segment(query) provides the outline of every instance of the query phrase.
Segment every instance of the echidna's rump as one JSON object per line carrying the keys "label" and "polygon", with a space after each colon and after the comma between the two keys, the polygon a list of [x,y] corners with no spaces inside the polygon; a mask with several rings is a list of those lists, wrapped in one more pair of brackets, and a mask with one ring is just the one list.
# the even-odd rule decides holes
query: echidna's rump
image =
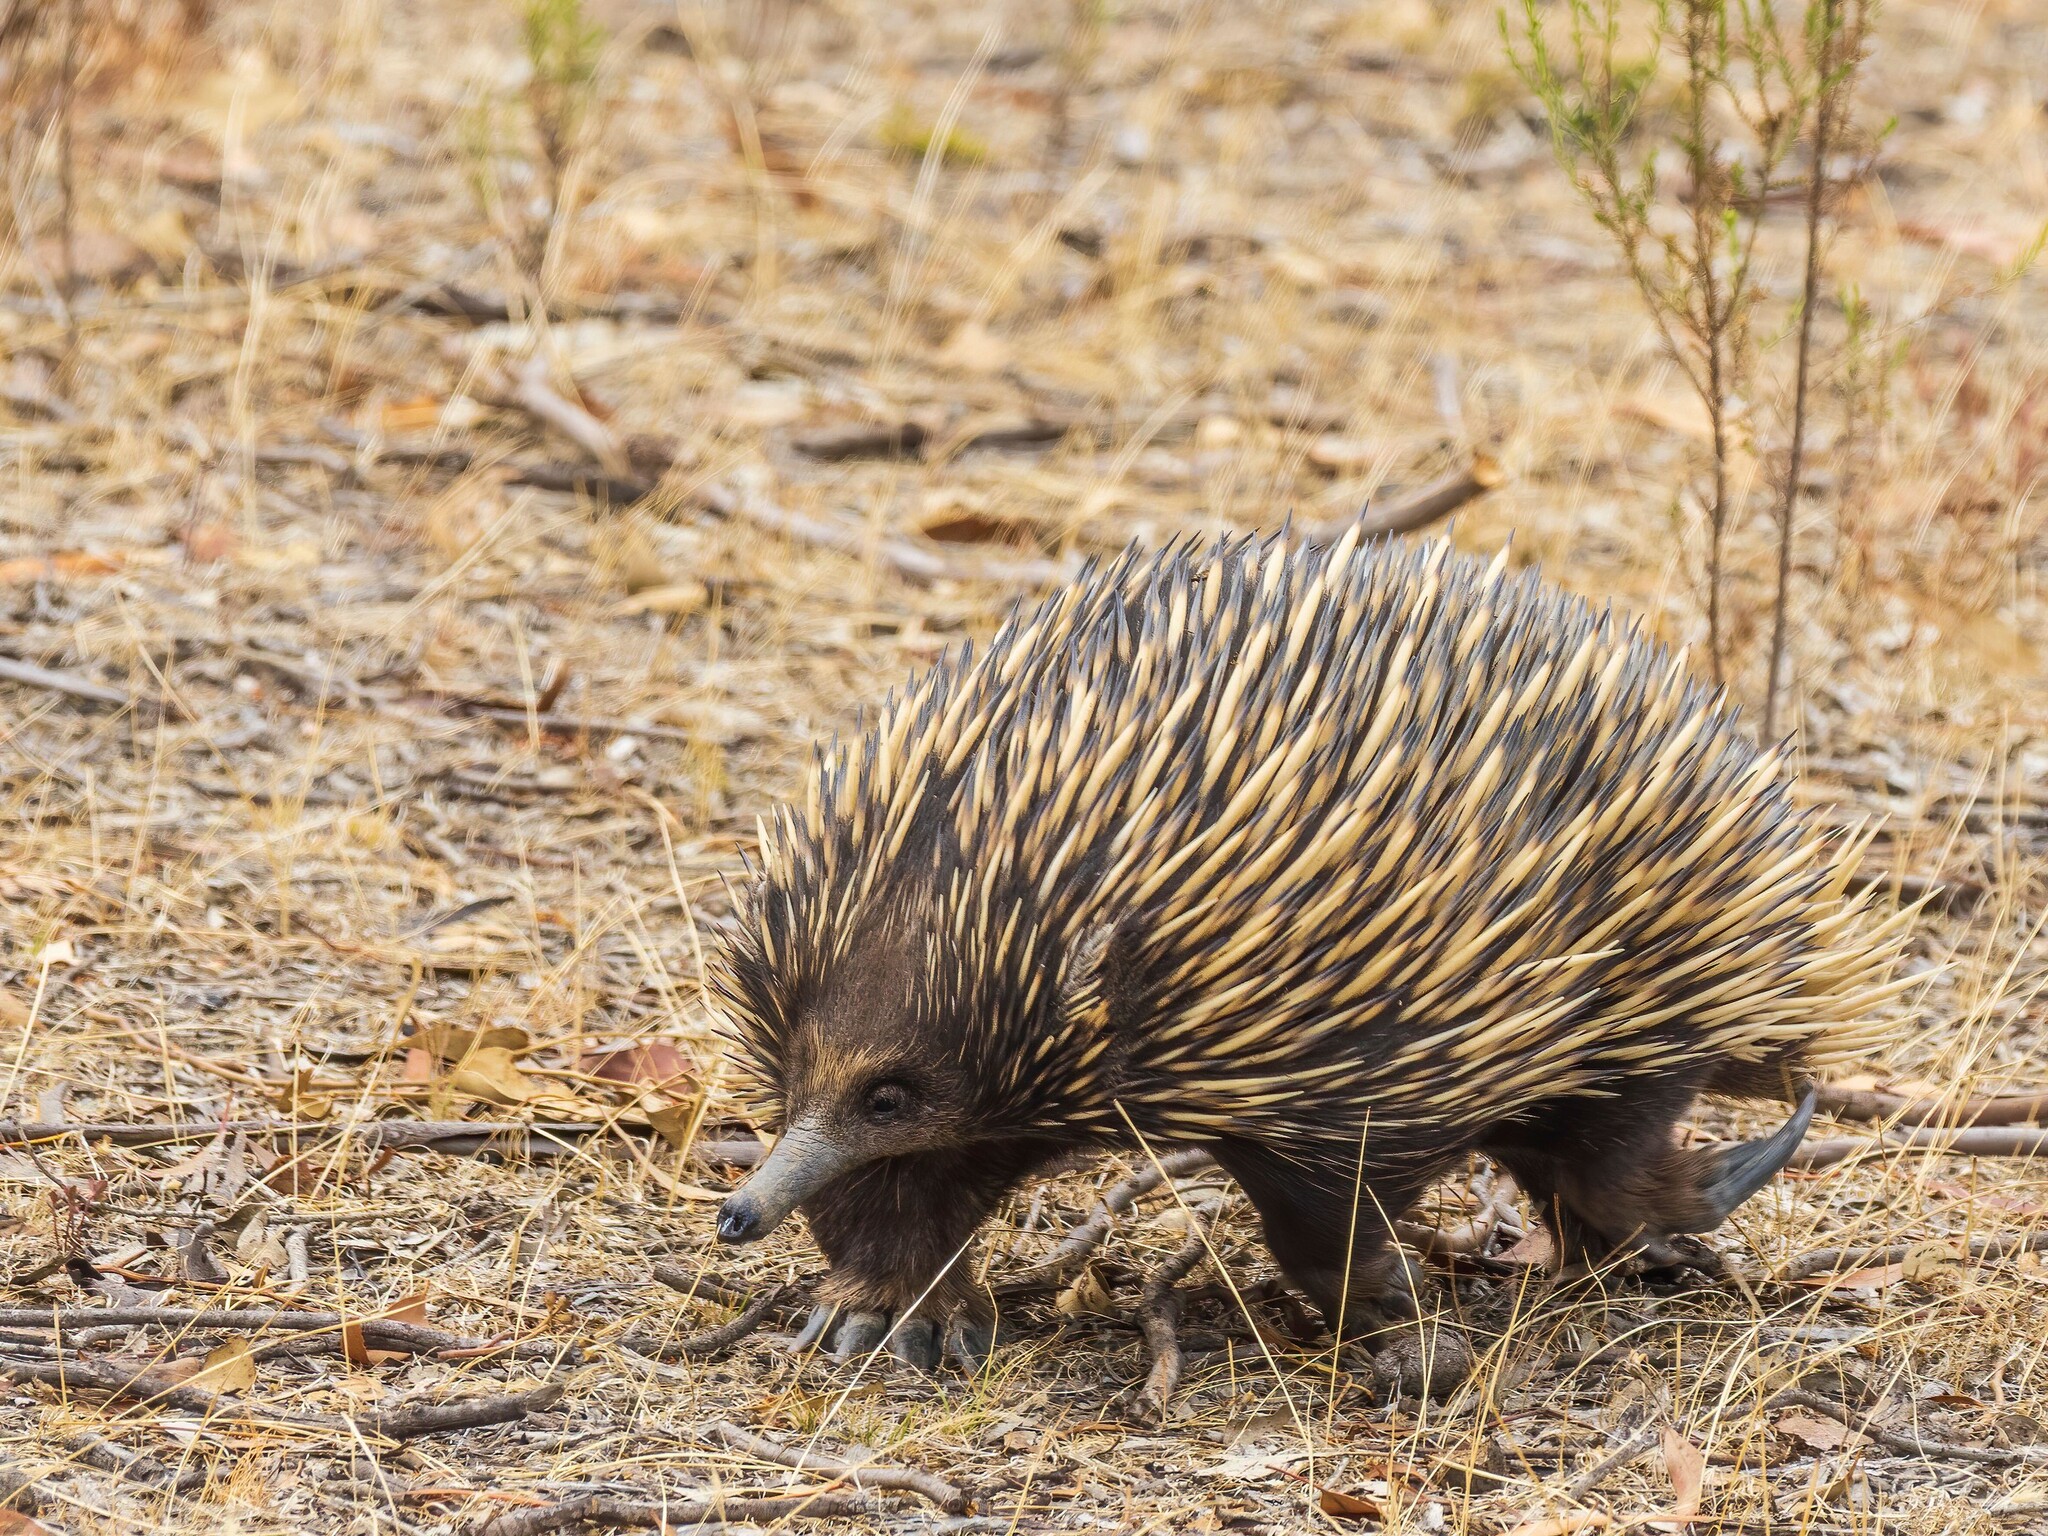
{"label": "echidna's rump", "polygon": [[[1443,1159],[1484,1146],[1613,1238],[1634,1227],[1700,1231],[1775,1169],[1720,1181],[1670,1150],[1670,1125],[1699,1092],[1782,1094],[1824,1061],[1871,1046],[1902,924],[1870,921],[1848,889],[1858,848],[1813,826],[1789,801],[1775,753],[1759,752],[1682,661],[1581,601],[1434,545],[1411,549],[1346,538],[1330,549],[1246,539],[1126,557],[1010,620],[980,656],[964,654],[917,679],[854,739],[823,751],[808,801],[762,829],[762,864],[716,976],[743,1052],[782,1116],[825,1148],[803,1176],[762,1178],[820,1218],[819,1179],[891,1159],[1003,1147],[1025,1168],[1049,1146],[1123,1138],[1213,1143],[1274,1225],[1332,1215],[1290,1183],[1368,1162],[1391,1206]],[[1585,1147],[1584,1167],[1545,1169],[1542,1142]],[[1587,1174],[1603,1157],[1653,1163],[1649,1174]]]}

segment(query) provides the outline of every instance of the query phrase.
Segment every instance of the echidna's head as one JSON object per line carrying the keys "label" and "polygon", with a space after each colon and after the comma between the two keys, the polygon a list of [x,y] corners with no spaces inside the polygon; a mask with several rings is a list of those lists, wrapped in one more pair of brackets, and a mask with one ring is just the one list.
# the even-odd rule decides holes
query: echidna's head
{"label": "echidna's head", "polygon": [[887,887],[852,892],[802,858],[772,863],[750,891],[713,974],[734,1044],[780,1134],[768,1157],[720,1212],[720,1239],[742,1243],[763,1236],[833,1180],[879,1160],[1065,1132],[1082,1134],[1103,1117],[1110,1032],[1099,979],[1105,944],[1097,930],[1069,940],[1023,892],[993,893],[985,905],[969,872],[952,858],[897,864]]}

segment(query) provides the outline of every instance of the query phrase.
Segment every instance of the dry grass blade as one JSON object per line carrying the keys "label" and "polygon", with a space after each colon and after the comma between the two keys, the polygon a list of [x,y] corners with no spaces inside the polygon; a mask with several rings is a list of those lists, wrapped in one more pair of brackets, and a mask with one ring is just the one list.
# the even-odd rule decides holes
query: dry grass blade
{"label": "dry grass blade", "polygon": [[971,1514],[974,1501],[964,1490],[924,1470],[823,1455],[813,1450],[784,1444],[753,1433],[726,1421],[708,1426],[709,1437],[737,1451],[777,1465],[847,1481],[857,1488],[917,1493],[951,1515]]}

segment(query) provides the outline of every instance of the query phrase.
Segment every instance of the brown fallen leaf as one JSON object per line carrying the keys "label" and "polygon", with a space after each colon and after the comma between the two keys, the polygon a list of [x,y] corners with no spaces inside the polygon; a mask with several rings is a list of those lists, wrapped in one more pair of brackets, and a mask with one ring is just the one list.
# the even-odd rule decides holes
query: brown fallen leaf
{"label": "brown fallen leaf", "polygon": [[1116,1309],[1109,1293],[1091,1268],[1085,1266],[1080,1274],[1060,1292],[1056,1300],[1056,1310],[1066,1316],[1099,1315],[1115,1315]]}
{"label": "brown fallen leaf", "polygon": [[0,991],[0,1028],[23,1029],[30,1024],[32,1016],[30,1002],[9,991]]}
{"label": "brown fallen leaf", "polygon": [[1673,1427],[1665,1426],[1662,1436],[1662,1451],[1667,1472],[1673,1487],[1673,1504],[1667,1515],[1650,1523],[1659,1530],[1681,1531],[1686,1529],[1698,1513],[1704,1484],[1705,1458],[1702,1452]]}
{"label": "brown fallen leaf", "polygon": [[401,1037],[406,1047],[424,1049],[442,1061],[459,1061],[479,1049],[502,1049],[515,1055],[531,1050],[531,1039],[526,1030],[517,1026],[491,1026],[479,1030],[438,1023],[410,1030]]}
{"label": "brown fallen leaf", "polygon": [[491,1046],[473,1050],[455,1066],[450,1074],[449,1085],[454,1092],[493,1103],[509,1105],[531,1102],[543,1092],[541,1086],[518,1069],[510,1048]]}
{"label": "brown fallen leaf", "polygon": [[1836,1450],[1862,1438],[1853,1431],[1830,1418],[1788,1411],[1773,1422],[1777,1431],[1813,1450],[1826,1452]]}
{"label": "brown fallen leaf", "polygon": [[663,1088],[694,1085],[693,1066],[673,1045],[664,1040],[647,1040],[616,1050],[586,1055],[579,1060],[579,1070],[604,1081],[630,1086],[636,1085]]}
{"label": "brown fallen leaf", "polygon": [[153,1373],[168,1381],[204,1387],[212,1391],[238,1393],[253,1389],[257,1379],[255,1359],[249,1341],[233,1337],[201,1357],[191,1357],[166,1363]]}
{"label": "brown fallen leaf", "polygon": [[[406,1352],[372,1348],[366,1345],[361,1321],[349,1321],[342,1326],[343,1355],[352,1365],[371,1366],[410,1358]],[[428,1323],[427,1303],[430,1291],[422,1289],[382,1309],[375,1315],[377,1319],[424,1325]]]}
{"label": "brown fallen leaf", "polygon": [[1325,1487],[1318,1492],[1318,1506],[1324,1514],[1340,1518],[1386,1519],[1385,1510],[1379,1502],[1369,1497]]}
{"label": "brown fallen leaf", "polygon": [[58,1536],[54,1529],[13,1508],[0,1507],[0,1536]]}
{"label": "brown fallen leaf", "polygon": [[1574,1536],[1578,1533],[1606,1528],[1613,1523],[1611,1516],[1602,1512],[1581,1510],[1540,1518],[1517,1525],[1506,1536]]}

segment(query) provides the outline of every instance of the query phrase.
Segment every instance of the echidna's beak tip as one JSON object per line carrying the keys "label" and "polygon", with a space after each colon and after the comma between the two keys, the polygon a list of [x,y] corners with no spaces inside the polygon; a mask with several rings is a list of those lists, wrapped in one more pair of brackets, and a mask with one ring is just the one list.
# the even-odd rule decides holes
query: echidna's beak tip
{"label": "echidna's beak tip", "polygon": [[742,1192],[730,1196],[720,1207],[716,1228],[716,1236],[720,1242],[735,1245],[748,1243],[760,1235],[761,1213],[750,1198]]}

